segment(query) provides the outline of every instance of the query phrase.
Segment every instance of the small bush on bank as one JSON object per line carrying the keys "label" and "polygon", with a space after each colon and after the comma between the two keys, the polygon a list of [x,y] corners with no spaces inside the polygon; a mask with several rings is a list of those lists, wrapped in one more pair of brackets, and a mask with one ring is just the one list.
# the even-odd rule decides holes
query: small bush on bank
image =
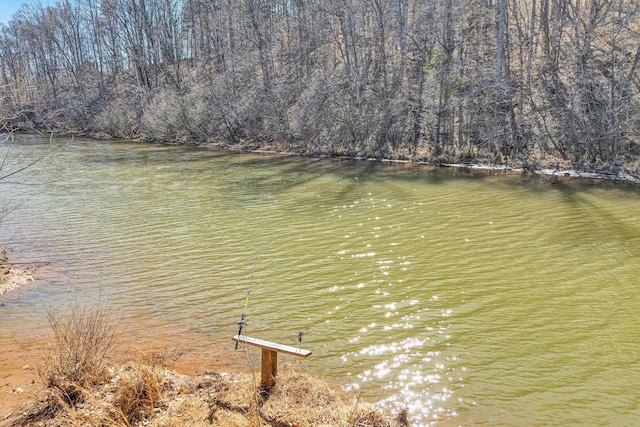
{"label": "small bush on bank", "polygon": [[118,329],[108,323],[106,307],[99,304],[93,308],[81,308],[77,306],[71,307],[69,313],[50,312],[48,316],[49,323],[53,331],[53,341],[45,351],[42,363],[38,370],[39,375],[45,386],[53,392],[66,404],[74,406],[84,400],[85,391],[110,380],[109,370],[106,363],[106,359],[116,343],[118,336]]}
{"label": "small bush on bank", "polygon": [[124,416],[129,423],[134,423],[153,416],[155,409],[162,406],[162,392],[168,384],[162,364],[162,360],[156,357],[141,357],[121,367],[118,374],[114,379],[115,386],[114,395],[114,403],[119,412]]}
{"label": "small bush on bank", "polygon": [[123,98],[108,102],[104,108],[97,116],[95,120],[96,126],[101,132],[116,138],[121,138],[125,139],[139,137],[140,128],[140,107],[135,100]]}

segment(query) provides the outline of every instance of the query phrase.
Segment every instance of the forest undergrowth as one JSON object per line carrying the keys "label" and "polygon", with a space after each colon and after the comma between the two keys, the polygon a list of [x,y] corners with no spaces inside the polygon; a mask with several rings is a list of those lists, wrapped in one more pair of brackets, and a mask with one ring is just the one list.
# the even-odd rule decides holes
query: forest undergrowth
{"label": "forest undergrowth", "polygon": [[617,176],[624,174],[640,176],[640,4],[631,0],[592,1],[564,0],[375,0],[290,2],[281,0],[203,1],[76,0],[25,5],[0,30],[0,130],[79,134],[167,143],[208,144],[244,149],[274,149],[298,154],[413,161],[435,164],[478,164],[527,170],[566,169]]}

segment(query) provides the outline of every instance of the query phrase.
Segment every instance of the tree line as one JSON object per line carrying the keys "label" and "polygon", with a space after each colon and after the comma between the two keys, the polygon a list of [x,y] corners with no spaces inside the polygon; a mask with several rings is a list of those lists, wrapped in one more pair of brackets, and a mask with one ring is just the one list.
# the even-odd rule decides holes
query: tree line
{"label": "tree line", "polygon": [[61,0],[51,6],[25,5],[0,30],[0,95],[5,127],[104,133],[115,137],[198,143],[211,142],[244,146],[266,146],[309,153],[432,160],[441,162],[486,160],[497,163],[516,163],[533,168],[548,158],[585,167],[615,167],[640,172],[640,3],[634,0]]}

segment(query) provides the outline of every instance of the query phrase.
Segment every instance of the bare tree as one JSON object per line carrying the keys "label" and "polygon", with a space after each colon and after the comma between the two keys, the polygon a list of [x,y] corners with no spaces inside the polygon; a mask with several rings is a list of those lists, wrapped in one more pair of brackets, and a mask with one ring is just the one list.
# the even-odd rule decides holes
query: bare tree
{"label": "bare tree", "polygon": [[311,152],[414,158],[428,156],[439,161],[466,161],[478,158],[495,162],[532,162],[540,153],[591,166],[637,162],[639,153],[640,51],[638,47],[640,6],[632,0],[241,0],[61,0],[49,6],[23,6],[7,25],[0,26],[0,80],[7,113],[36,128],[109,132],[116,136],[144,136],[152,140],[174,139],[194,143],[213,140],[239,144],[278,144]]}

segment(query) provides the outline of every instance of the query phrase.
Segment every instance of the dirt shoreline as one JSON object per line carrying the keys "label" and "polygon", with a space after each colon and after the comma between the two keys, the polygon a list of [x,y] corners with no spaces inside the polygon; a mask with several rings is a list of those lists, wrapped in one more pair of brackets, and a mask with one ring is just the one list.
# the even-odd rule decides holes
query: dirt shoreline
{"label": "dirt shoreline", "polygon": [[637,165],[617,165],[603,164],[597,165],[577,164],[568,160],[548,155],[542,155],[534,156],[529,163],[516,159],[508,163],[496,162],[480,156],[469,162],[452,159],[448,161],[434,156],[427,148],[422,153],[413,155],[398,153],[394,155],[377,157],[358,154],[331,153],[301,148],[288,148],[287,144],[241,141],[237,143],[219,142],[189,142],[184,140],[164,141],[158,141],[143,135],[130,139],[120,139],[101,132],[58,132],[56,136],[86,137],[106,141],[134,142],[153,145],[180,146],[211,150],[297,157],[378,162],[382,163],[466,169],[471,171],[502,172],[518,174],[527,174],[554,177],[626,182],[640,184],[640,170]]}
{"label": "dirt shoreline", "polygon": [[240,144],[235,145],[214,143],[191,144],[166,142],[167,145],[183,145],[212,150],[223,150],[241,153],[248,153],[298,157],[336,159],[345,160],[368,161],[392,164],[401,164],[464,169],[491,172],[504,172],[518,174],[528,174],[552,177],[560,177],[582,179],[590,179],[610,181],[619,181],[640,184],[640,175],[632,172],[626,168],[608,168],[604,166],[599,168],[589,167],[582,169],[573,165],[568,161],[555,158],[539,159],[537,167],[526,167],[518,163],[511,164],[489,163],[480,158],[473,162],[468,163],[452,162],[443,162],[427,157],[413,159],[378,157],[371,157],[355,155],[335,155],[283,149],[270,146],[256,146]]}
{"label": "dirt shoreline", "polygon": [[21,268],[10,261],[6,250],[2,250],[0,253],[0,296],[6,293],[19,288],[28,283],[35,281],[34,271],[30,268]]}

